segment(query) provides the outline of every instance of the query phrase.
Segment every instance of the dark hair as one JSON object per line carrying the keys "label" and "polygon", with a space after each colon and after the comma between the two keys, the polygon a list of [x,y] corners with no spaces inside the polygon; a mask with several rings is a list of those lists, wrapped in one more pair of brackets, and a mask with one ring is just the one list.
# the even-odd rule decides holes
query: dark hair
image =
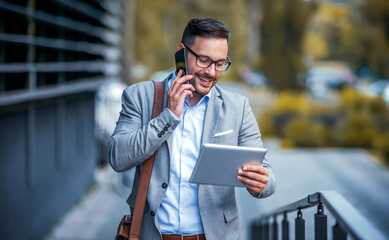
{"label": "dark hair", "polygon": [[187,25],[184,30],[181,42],[188,46],[192,46],[194,43],[196,37],[198,36],[206,38],[223,38],[229,40],[230,32],[224,24],[213,18],[199,17],[200,18],[195,18],[188,21]]}

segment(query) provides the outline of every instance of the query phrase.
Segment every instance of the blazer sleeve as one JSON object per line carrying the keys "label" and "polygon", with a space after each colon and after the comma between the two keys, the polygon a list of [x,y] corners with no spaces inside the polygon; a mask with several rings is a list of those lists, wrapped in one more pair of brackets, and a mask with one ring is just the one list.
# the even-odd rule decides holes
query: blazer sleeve
{"label": "blazer sleeve", "polygon": [[[239,132],[239,146],[258,147],[264,147],[261,138],[261,134],[257,122],[249,104],[247,98],[245,98],[244,105],[244,112],[243,112],[241,128]],[[271,166],[265,157],[262,162],[262,166],[268,170],[269,174],[268,178],[268,182],[265,187],[263,191],[259,194],[255,195],[250,193],[250,194],[257,198],[263,198],[267,197],[271,195],[275,192],[276,186],[276,178]]]}
{"label": "blazer sleeve", "polygon": [[150,121],[154,95],[154,91],[150,91],[153,87],[151,82],[144,84],[136,84],[129,87],[124,90],[122,96],[122,109],[113,134],[108,143],[108,155],[109,163],[115,171],[122,172],[141,164],[153,154],[172,133],[180,121],[166,108],[155,118]]}

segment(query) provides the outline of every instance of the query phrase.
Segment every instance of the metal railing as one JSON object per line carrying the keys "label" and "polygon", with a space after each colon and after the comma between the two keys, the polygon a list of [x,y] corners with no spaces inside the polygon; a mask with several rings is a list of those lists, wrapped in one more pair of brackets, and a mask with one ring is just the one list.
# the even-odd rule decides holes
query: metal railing
{"label": "metal railing", "polygon": [[[28,7],[16,4],[5,2],[0,1],[0,8],[10,11],[17,14],[28,17],[37,21],[41,21],[49,24],[79,32],[83,34],[90,35],[101,39],[105,42],[113,44],[117,44],[121,41],[121,37],[119,33],[112,31],[110,31],[103,27],[99,26],[95,26],[88,23],[74,20],[66,17],[50,14],[43,11],[34,9],[32,12]],[[105,17],[105,13],[98,15],[101,17]],[[111,24],[108,26],[112,27]],[[109,22],[108,20],[104,22]]]}
{"label": "metal railing", "polygon": [[309,195],[305,198],[279,208],[263,215],[260,218],[253,221],[251,227],[251,235],[252,239],[268,240],[269,239],[279,239],[278,235],[279,231],[277,217],[284,216],[281,225],[281,239],[286,240],[290,238],[290,231],[289,222],[287,218],[287,213],[293,212],[297,212],[297,216],[295,220],[295,240],[305,239],[305,221],[301,210],[317,206],[317,212],[314,216],[314,235],[315,240],[321,240],[328,239],[327,224],[327,216],[324,212],[324,205],[335,219],[336,223],[332,228],[332,239],[337,240],[345,240],[349,236],[354,239],[371,239],[378,240],[389,239],[373,225],[352,206],[344,197],[337,193],[332,191],[322,191]]}

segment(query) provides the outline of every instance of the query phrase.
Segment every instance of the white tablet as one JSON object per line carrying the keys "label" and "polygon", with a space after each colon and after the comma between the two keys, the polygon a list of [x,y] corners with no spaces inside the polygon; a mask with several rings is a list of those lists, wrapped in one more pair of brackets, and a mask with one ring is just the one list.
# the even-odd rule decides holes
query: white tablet
{"label": "white tablet", "polygon": [[200,154],[193,171],[189,182],[201,184],[220,185],[226,186],[245,187],[237,178],[237,169],[242,167],[243,164],[257,161],[261,163],[267,151],[265,148],[257,148],[236,146],[213,144],[204,144],[200,152]]}

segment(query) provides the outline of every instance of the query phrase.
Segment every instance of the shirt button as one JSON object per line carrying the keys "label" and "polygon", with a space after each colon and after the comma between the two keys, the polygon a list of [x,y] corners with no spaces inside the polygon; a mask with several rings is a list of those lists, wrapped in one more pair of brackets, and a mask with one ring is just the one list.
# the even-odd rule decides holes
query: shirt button
{"label": "shirt button", "polygon": [[160,139],[162,136],[162,134],[159,133],[158,136]]}
{"label": "shirt button", "polygon": [[150,212],[150,213],[153,218],[155,216],[155,212],[153,211]]}
{"label": "shirt button", "polygon": [[168,187],[167,183],[163,183],[162,186],[162,188],[166,189]]}
{"label": "shirt button", "polygon": [[165,134],[165,131],[163,131],[159,132],[163,135]]}
{"label": "shirt button", "polygon": [[168,129],[170,126],[170,124],[168,123],[165,125]]}
{"label": "shirt button", "polygon": [[166,127],[164,127],[163,130],[166,131],[169,129]]}

